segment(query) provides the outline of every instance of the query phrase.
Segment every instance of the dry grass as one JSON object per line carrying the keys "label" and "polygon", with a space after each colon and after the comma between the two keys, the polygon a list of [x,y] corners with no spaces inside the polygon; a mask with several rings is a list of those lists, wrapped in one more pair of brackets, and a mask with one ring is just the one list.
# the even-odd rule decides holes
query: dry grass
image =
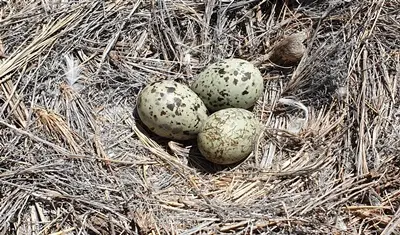
{"label": "dry grass", "polygon": [[[400,234],[400,108],[398,83],[400,78],[400,0],[319,1],[300,5],[294,1],[199,1],[102,1],[10,0],[0,2],[0,184],[0,234],[297,234]],[[237,166],[223,167],[210,164],[196,150],[195,142],[178,143],[158,138],[146,132],[137,120],[134,110],[137,93],[149,82],[160,79],[173,79],[187,84],[208,64],[218,59],[236,57],[258,62],[265,79],[265,94],[253,111],[266,127],[251,156]],[[308,32],[307,53],[298,66],[280,67],[268,61],[259,61],[284,37],[301,31]]]}

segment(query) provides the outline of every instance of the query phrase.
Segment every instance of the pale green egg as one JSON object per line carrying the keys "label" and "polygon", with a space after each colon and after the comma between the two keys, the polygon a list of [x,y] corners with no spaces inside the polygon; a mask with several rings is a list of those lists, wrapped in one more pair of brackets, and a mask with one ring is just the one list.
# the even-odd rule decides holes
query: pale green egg
{"label": "pale green egg", "polygon": [[198,74],[191,86],[191,88],[203,101],[207,108],[211,111],[216,111],[227,108],[240,108],[247,109],[253,106],[262,95],[264,90],[262,74],[253,64],[245,60],[235,58],[233,59],[225,59],[210,65]]}
{"label": "pale green egg", "polygon": [[253,151],[255,142],[260,130],[260,124],[252,112],[239,108],[227,108],[211,114],[205,122],[203,127],[197,138],[198,149],[206,159],[214,163],[223,165],[236,163],[246,158]]}
{"label": "pale green egg", "polygon": [[208,111],[202,100],[187,86],[173,81],[165,80],[152,83],[145,87],[139,94],[137,102],[137,109],[140,120],[153,132],[159,136],[176,140],[182,140],[195,139],[208,115]]}

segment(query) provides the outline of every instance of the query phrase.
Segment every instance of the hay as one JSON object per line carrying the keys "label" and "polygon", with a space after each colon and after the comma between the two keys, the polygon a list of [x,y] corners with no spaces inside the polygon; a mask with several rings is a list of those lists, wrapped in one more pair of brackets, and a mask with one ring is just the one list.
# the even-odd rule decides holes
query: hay
{"label": "hay", "polygon": [[[274,234],[400,234],[400,117],[399,89],[400,67],[400,1],[330,1],[165,1],[17,1],[0,2],[0,199],[0,234]],[[194,142],[178,143],[156,137],[141,126],[134,111],[137,93],[149,82],[161,79],[173,79],[188,85],[207,64],[219,59],[235,57],[256,61],[265,79],[265,94],[253,110],[265,126],[253,153],[243,163],[227,167],[216,166],[206,161],[198,152]],[[301,31],[308,32],[307,52],[298,66],[286,67],[277,66],[265,57],[282,38]]]}

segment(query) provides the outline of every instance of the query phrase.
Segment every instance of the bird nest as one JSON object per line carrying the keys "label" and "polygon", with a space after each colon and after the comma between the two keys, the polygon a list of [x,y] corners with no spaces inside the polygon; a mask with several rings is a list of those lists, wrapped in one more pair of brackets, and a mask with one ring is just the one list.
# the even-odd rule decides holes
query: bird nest
{"label": "bird nest", "polygon": [[[105,1],[9,0],[0,2],[0,234],[302,234],[400,234],[400,141],[400,110],[398,81],[400,77],[400,1],[263,1],[259,0],[243,1]],[[190,84],[198,73],[211,63],[220,59],[234,57],[256,62],[264,78],[265,92],[253,110],[264,127],[251,155],[239,164],[224,167],[207,162],[196,149],[196,142],[176,142],[160,138],[148,132],[138,121],[134,111],[137,96],[141,89],[152,81],[167,79]],[[266,56],[290,36],[306,31],[305,53],[298,65],[280,66]]]}

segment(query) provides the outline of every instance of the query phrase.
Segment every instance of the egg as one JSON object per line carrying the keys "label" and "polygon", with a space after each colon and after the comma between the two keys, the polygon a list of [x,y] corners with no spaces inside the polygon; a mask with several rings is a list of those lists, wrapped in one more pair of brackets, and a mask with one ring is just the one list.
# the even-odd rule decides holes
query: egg
{"label": "egg", "polygon": [[146,86],[140,93],[137,100],[137,109],[138,115],[143,124],[156,134],[162,137],[169,138],[175,140],[184,140],[195,139],[208,115],[208,111],[202,100],[188,86],[169,80],[164,80],[155,82],[154,82]]}
{"label": "egg", "polygon": [[248,157],[254,147],[255,142],[260,131],[260,124],[252,112],[245,109],[237,108],[229,108],[217,111],[210,115],[204,124],[197,138],[197,145],[200,152],[206,159],[214,163],[224,165],[236,163]]}
{"label": "egg", "polygon": [[240,108],[247,109],[255,105],[256,102],[263,93],[263,79],[260,71],[251,63],[242,59],[234,58],[232,59],[225,59],[210,65],[198,74],[191,86],[191,88],[203,101],[208,109],[212,112],[227,108]]}

